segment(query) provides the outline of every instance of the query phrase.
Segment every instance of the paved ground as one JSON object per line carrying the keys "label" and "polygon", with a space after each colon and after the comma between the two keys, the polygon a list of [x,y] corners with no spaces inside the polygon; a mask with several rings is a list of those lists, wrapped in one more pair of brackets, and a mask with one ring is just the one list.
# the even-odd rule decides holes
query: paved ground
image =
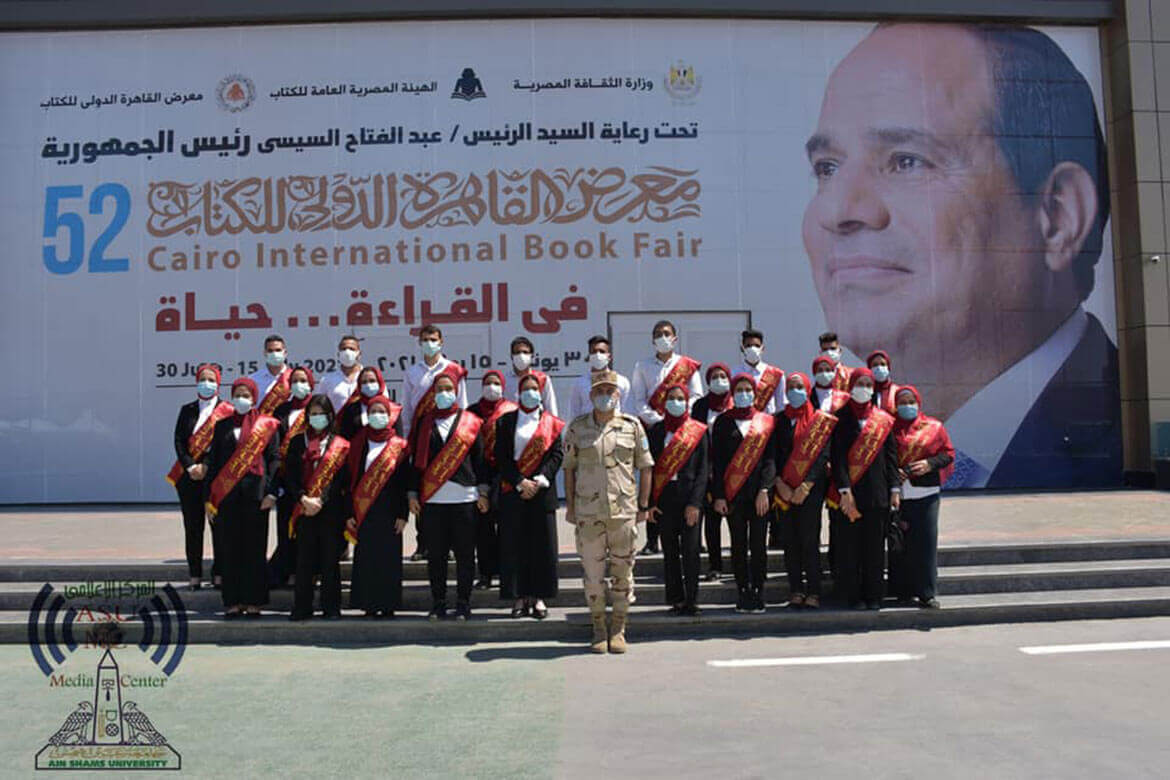
{"label": "paved ground", "polygon": [[[1105,492],[945,496],[940,517],[940,543],[944,545],[991,544],[1061,541],[1170,538],[1170,492],[1144,491],[1113,491]],[[142,506],[0,507],[0,535],[5,541],[0,559],[62,559],[91,560],[109,558],[172,560],[182,559],[182,525],[176,506]],[[562,522],[558,531],[563,552],[573,551],[573,536],[570,527]],[[408,552],[414,549],[412,525],[405,548]],[[730,542],[725,528],[724,546]],[[210,539],[205,545],[210,558]]]}
{"label": "paved ground", "polygon": [[[1170,751],[1167,737],[1170,642],[1160,649],[1026,656],[1022,646],[1170,639],[1170,618],[806,637],[635,643],[627,657],[586,655],[577,645],[400,646],[391,648],[193,647],[165,687],[124,691],[182,755],[186,774],[198,777],[290,776],[501,777],[867,777],[1165,777]],[[52,688],[24,647],[0,647],[0,673],[6,705],[0,718],[0,753],[4,776],[32,776],[32,757],[90,690]],[[710,661],[778,659],[904,653],[903,661],[726,668]],[[132,646],[115,652],[124,673],[142,677],[155,668]],[[69,675],[93,670],[97,651],[78,650],[61,670]]]}

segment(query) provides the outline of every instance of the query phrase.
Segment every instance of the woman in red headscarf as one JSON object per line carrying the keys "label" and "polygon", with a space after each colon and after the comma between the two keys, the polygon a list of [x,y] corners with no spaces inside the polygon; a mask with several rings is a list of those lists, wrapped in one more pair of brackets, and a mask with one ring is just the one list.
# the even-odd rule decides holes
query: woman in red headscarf
{"label": "woman in red headscarf", "polygon": [[287,487],[285,479],[285,461],[289,444],[292,438],[303,433],[308,423],[304,413],[315,385],[315,378],[309,366],[298,366],[291,371],[289,377],[290,396],[287,400],[275,408],[273,415],[280,423],[280,434],[281,438],[277,509],[276,535],[277,539],[276,547],[268,563],[270,587],[286,587],[296,568],[296,541],[288,534],[289,522],[295,503]]}
{"label": "woman in red headscarf", "polygon": [[668,388],[664,404],[664,419],[651,426],[647,435],[651,454],[654,459],[650,501],[650,521],[658,523],[664,558],[665,597],[672,614],[690,616],[700,614],[697,604],[700,555],[700,520],[709,481],[709,462],[707,425],[691,416],[686,385],[677,384]]}
{"label": "woman in red headscarf", "polygon": [[731,552],[738,593],[735,611],[759,613],[765,611],[764,586],[767,570],[766,530],[770,506],[770,491],[776,472],[773,439],[775,417],[754,408],[755,380],[748,374],[738,374],[731,379],[732,407],[716,418],[711,435],[711,447],[713,470],[713,506],[716,512],[727,517],[731,535]]}
{"label": "woman in red headscarf", "polygon": [[898,388],[895,397],[897,418],[894,425],[894,438],[897,444],[900,475],[904,481],[902,487],[901,518],[905,532],[904,553],[900,556],[891,556],[890,579],[896,595],[907,600],[913,595],[922,608],[937,608],[937,550],[940,491],[952,472],[955,450],[941,421],[921,413],[921,395],[914,386],[906,385]]}
{"label": "woman in red headscarf", "polygon": [[232,383],[233,414],[216,423],[208,453],[204,508],[220,529],[223,553],[222,578],[222,594],[226,619],[245,615],[259,618],[261,606],[268,603],[268,577],[266,564],[268,512],[275,504],[278,485],[279,448],[280,444],[279,423],[274,417],[260,414],[255,408],[258,389],[252,378],[240,377]]}
{"label": "woman in red headscarf", "polygon": [[[343,437],[351,440],[366,424],[369,405],[373,398],[379,396],[388,398],[387,388],[381,371],[377,367],[367,366],[359,374],[356,389],[342,410],[338,412],[338,430]],[[391,430],[402,436],[401,406],[391,401],[390,415],[391,419]]]}
{"label": "woman in red headscarf", "polygon": [[518,407],[501,415],[496,424],[493,459],[498,470],[500,519],[500,598],[514,600],[512,617],[530,614],[539,620],[548,616],[544,599],[555,598],[558,592],[556,513],[558,502],[555,481],[563,459],[561,436],[565,423],[542,407],[544,376],[530,373],[519,378]]}
{"label": "woman in red headscarf", "polygon": [[401,606],[403,566],[403,533],[407,523],[406,489],[410,471],[407,442],[394,431],[390,424],[393,404],[386,396],[374,396],[367,406],[367,422],[351,443],[349,453],[349,469],[351,480],[346,535],[354,544],[350,607],[363,610],[368,617],[392,617]]}
{"label": "woman in red headscarf", "polygon": [[[476,589],[491,589],[493,578],[499,573],[499,560],[500,554],[498,533],[499,515],[499,497],[496,482],[497,471],[494,453],[496,437],[496,424],[501,416],[518,408],[517,403],[504,398],[505,384],[504,374],[497,370],[489,370],[483,376],[481,398],[468,408],[483,420],[480,432],[489,482],[493,484],[492,494],[489,498],[491,506],[488,513],[482,517],[477,529],[476,544],[476,557],[479,578],[475,585]],[[540,374],[547,380],[546,375]]]}
{"label": "woman in red headscarf", "polygon": [[[219,398],[220,371],[214,364],[203,364],[198,367],[196,374],[196,399],[180,408],[174,431],[174,446],[177,459],[165,478],[177,489],[185,535],[185,549],[191,589],[196,591],[201,587],[204,541],[205,512],[203,504],[204,482],[207,471],[206,458],[216,423],[233,413],[232,405]],[[218,526],[212,524],[213,565],[211,571],[213,581],[217,586],[221,582],[219,531]]]}
{"label": "woman in red headscarf", "polygon": [[873,403],[888,413],[895,414],[896,409],[895,396],[900,386],[892,382],[891,378],[892,366],[888,353],[883,350],[874,350],[867,358],[867,366],[873,375],[875,388]]}
{"label": "woman in red headscarf", "polygon": [[833,430],[838,421],[834,416],[815,407],[809,399],[811,381],[804,373],[796,372],[788,375],[786,382],[786,407],[777,417],[775,436],[777,475],[775,484],[783,513],[785,558],[790,592],[789,607],[817,609],[820,605],[821,585],[820,546],[821,514],[829,480],[829,453]]}
{"label": "woman in red headscarf", "polygon": [[839,421],[834,430],[831,448],[832,473],[835,487],[839,494],[839,505],[846,518],[839,551],[837,587],[843,600],[855,608],[876,610],[881,607],[885,533],[891,510],[897,510],[900,502],[901,482],[897,465],[897,448],[893,434],[894,418],[872,404],[874,381],[868,368],[854,368],[849,376],[850,400],[837,414]]}
{"label": "woman in red headscarf", "polygon": [[[707,425],[709,434],[717,417],[732,406],[732,398],[730,388],[731,371],[726,364],[717,362],[709,365],[706,371],[707,393],[696,401],[690,413],[692,418]],[[704,539],[706,543],[709,567],[706,577],[707,581],[717,581],[723,573],[722,548],[722,525],[725,518],[713,510],[711,482],[713,470],[708,467],[708,480],[703,509]]]}

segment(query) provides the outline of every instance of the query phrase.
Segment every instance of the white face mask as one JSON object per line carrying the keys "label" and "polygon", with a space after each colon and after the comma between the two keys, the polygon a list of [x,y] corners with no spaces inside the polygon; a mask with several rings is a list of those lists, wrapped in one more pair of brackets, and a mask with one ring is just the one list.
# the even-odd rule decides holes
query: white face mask
{"label": "white face mask", "polygon": [[754,365],[760,361],[762,354],[762,347],[756,346],[743,347],[743,352],[745,360],[748,364]]}
{"label": "white face mask", "polygon": [[242,415],[247,413],[251,410],[253,403],[251,398],[245,397],[234,397],[232,401],[235,412]]}
{"label": "white face mask", "polygon": [[597,411],[604,412],[613,411],[617,406],[617,398],[610,394],[599,395],[591,396],[592,404]]}
{"label": "white face mask", "polygon": [[879,382],[885,382],[889,379],[890,373],[889,367],[884,365],[876,365],[871,370],[874,376],[874,379]]}
{"label": "white face mask", "polygon": [[358,353],[358,351],[351,349],[343,349],[338,351],[338,359],[341,365],[346,368],[350,368],[356,364]]}
{"label": "white face mask", "polygon": [[273,367],[280,367],[285,363],[286,357],[286,353],[282,350],[280,351],[271,351],[266,353],[266,364]]}
{"label": "white face mask", "polygon": [[828,371],[823,371],[815,373],[815,378],[816,384],[820,387],[825,388],[829,387],[833,380],[836,372]]}
{"label": "white face mask", "polygon": [[377,395],[382,387],[375,381],[373,382],[366,382],[361,385],[361,391],[362,395],[368,398],[371,398]]}
{"label": "white face mask", "polygon": [[298,400],[301,400],[308,396],[311,388],[307,382],[293,382],[290,386],[293,397]]}
{"label": "white face mask", "polygon": [[441,341],[428,339],[420,342],[420,347],[422,354],[426,357],[432,357],[438,354],[441,350]]}
{"label": "white face mask", "polygon": [[730,388],[730,382],[728,378],[716,378],[711,380],[709,387],[711,392],[717,395],[722,395],[727,393]]}
{"label": "white face mask", "polygon": [[528,369],[532,362],[533,356],[531,353],[521,352],[512,355],[512,364],[517,371],[524,371]]}
{"label": "white face mask", "polygon": [[852,399],[858,403],[867,403],[871,401],[873,396],[873,389],[869,387],[859,385],[854,387],[850,394]]}
{"label": "white face mask", "polygon": [[483,389],[482,393],[485,400],[492,401],[498,401],[502,396],[502,387],[498,384],[492,383],[483,385]]}
{"label": "white face mask", "polygon": [[372,412],[367,415],[367,419],[369,427],[375,430],[383,430],[389,425],[389,415],[384,412]]}
{"label": "white face mask", "polygon": [[833,348],[829,348],[822,351],[823,355],[839,362],[841,358],[841,350],[838,346]]}
{"label": "white face mask", "polygon": [[661,335],[653,339],[653,344],[658,354],[664,354],[672,351],[675,343],[675,338],[672,336]]}
{"label": "white face mask", "polygon": [[597,371],[601,371],[608,367],[610,357],[608,353],[600,352],[591,352],[588,358],[588,362],[592,370]]}

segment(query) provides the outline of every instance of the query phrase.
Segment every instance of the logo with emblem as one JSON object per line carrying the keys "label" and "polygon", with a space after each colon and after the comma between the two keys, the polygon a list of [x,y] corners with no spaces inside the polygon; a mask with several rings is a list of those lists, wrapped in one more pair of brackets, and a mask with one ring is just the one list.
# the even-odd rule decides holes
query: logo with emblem
{"label": "logo with emblem", "polygon": [[251,79],[241,74],[231,74],[222,79],[217,86],[215,92],[218,104],[220,108],[231,113],[238,113],[248,108],[255,100],[255,86]]}
{"label": "logo with emblem", "polygon": [[671,65],[664,80],[664,88],[673,100],[683,102],[690,102],[694,100],[701,88],[702,81],[696,72],[694,66],[682,61],[679,61]]}
{"label": "logo with emblem", "polygon": [[460,76],[457,80],[451,96],[452,99],[459,99],[467,102],[477,99],[486,97],[486,93],[480,80],[472,68],[464,68]]}

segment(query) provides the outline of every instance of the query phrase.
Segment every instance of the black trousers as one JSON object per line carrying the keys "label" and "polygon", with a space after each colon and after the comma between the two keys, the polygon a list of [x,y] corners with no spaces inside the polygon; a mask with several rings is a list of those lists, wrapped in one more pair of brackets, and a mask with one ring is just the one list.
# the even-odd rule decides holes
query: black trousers
{"label": "black trousers", "polygon": [[498,532],[499,508],[498,501],[493,501],[490,511],[485,515],[481,515],[477,524],[475,546],[478,574],[481,579],[488,580],[498,576],[500,572],[500,542]]}
{"label": "black trousers", "polygon": [[269,559],[268,566],[270,585],[285,585],[291,575],[295,573],[297,568],[297,550],[296,539],[290,537],[288,531],[288,521],[296,503],[290,496],[286,495],[278,499],[276,507],[277,512],[276,529],[276,547]]}
{"label": "black trousers", "polygon": [[[184,528],[185,544],[185,552],[190,578],[201,578],[203,566],[204,528],[207,523],[204,502],[204,483],[193,481],[184,476],[176,486]],[[213,559],[211,570],[212,577],[222,575],[220,563],[221,554],[220,543],[220,533],[218,524],[211,523],[211,532]]]}
{"label": "black trousers", "polygon": [[682,603],[694,604],[697,600],[700,553],[701,522],[689,527],[685,519],[685,503],[671,485],[667,485],[658,504],[662,511],[657,520],[664,558],[665,602],[671,605]]}
{"label": "black trousers", "polygon": [[741,590],[748,588],[759,590],[763,588],[767,572],[767,552],[766,537],[768,520],[772,516],[770,511],[762,517],[756,515],[754,502],[745,500],[731,506],[728,518],[731,540],[731,556],[737,587]]}
{"label": "black trousers", "polygon": [[863,514],[857,521],[850,523],[847,518],[839,535],[838,564],[838,595],[847,603],[880,601],[883,595],[883,579],[885,536],[886,525],[889,520],[889,509],[858,505],[858,510]]}
{"label": "black trousers", "polygon": [[704,532],[710,571],[723,572],[722,540],[721,534],[723,517],[716,512],[709,501],[703,508],[703,518]]}
{"label": "black trousers", "polygon": [[844,530],[849,524],[845,515],[841,510],[829,508],[829,530],[828,559],[829,567],[835,583],[839,582],[840,577],[839,566],[839,548]]}
{"label": "black trousers", "polygon": [[310,615],[313,610],[314,579],[317,572],[321,574],[320,606],[325,613],[337,613],[341,606],[341,579],[339,555],[342,548],[344,524],[342,513],[327,505],[316,515],[311,517],[301,514],[296,523],[296,539],[297,561],[293,613],[297,615]]}
{"label": "black trousers", "polygon": [[784,524],[784,553],[790,593],[821,596],[821,586],[820,535],[822,519],[822,509],[826,486],[823,481],[812,489],[809,495],[801,505],[792,505],[786,513]]}
{"label": "black trousers", "polygon": [[654,548],[659,547],[660,537],[660,529],[656,523],[645,523],[646,540],[645,545]]}
{"label": "black trousers", "polygon": [[223,604],[228,607],[239,605],[266,605],[269,600],[266,559],[269,512],[260,510],[260,500],[240,496],[245,486],[242,482],[221,504],[214,523],[220,527],[223,563],[221,567]]}
{"label": "black trousers", "polygon": [[894,566],[898,566],[898,577],[902,586],[899,595],[914,596],[924,599],[936,598],[937,594],[937,568],[938,522],[940,502],[939,493],[919,499],[903,500],[901,504],[901,519],[910,526],[905,534],[904,551],[896,564],[891,556],[891,580],[894,580]]}
{"label": "black trousers", "polygon": [[449,550],[454,550],[456,562],[456,594],[458,603],[470,603],[474,574],[474,557],[477,526],[479,519],[478,511],[474,502],[455,504],[425,504],[422,509],[422,516],[427,528],[428,571],[433,603],[438,604],[447,604],[447,575]]}

